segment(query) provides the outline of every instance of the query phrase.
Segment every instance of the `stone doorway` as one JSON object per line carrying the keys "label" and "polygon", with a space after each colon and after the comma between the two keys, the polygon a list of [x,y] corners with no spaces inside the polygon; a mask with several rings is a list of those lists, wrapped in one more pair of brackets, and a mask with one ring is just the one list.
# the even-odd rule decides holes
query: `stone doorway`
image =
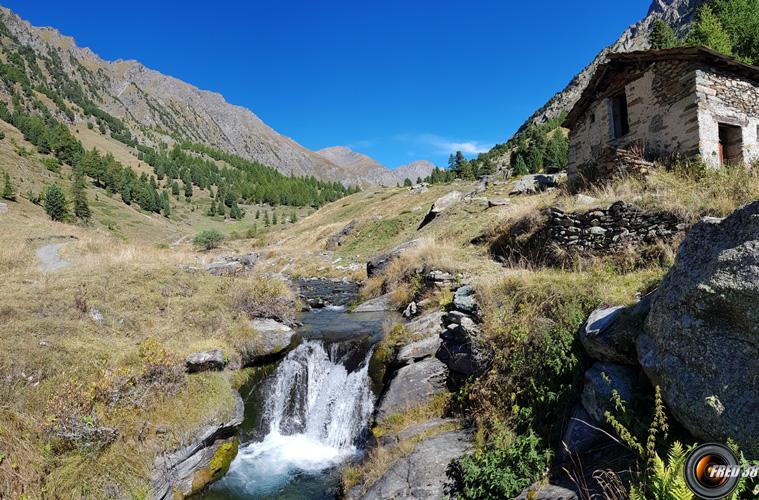
{"label": "stone doorway", "polygon": [[721,165],[734,164],[738,164],[742,163],[743,149],[742,130],[740,126],[719,123],[719,153]]}

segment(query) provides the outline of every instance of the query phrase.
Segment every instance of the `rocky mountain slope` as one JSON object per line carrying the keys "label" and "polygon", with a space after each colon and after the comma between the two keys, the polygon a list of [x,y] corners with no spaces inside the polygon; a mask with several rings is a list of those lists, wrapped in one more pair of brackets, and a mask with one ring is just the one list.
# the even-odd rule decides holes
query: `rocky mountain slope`
{"label": "rocky mountain slope", "polygon": [[403,182],[407,177],[413,181],[420,177],[423,178],[428,176],[434,168],[434,164],[424,160],[416,161],[392,170],[366,155],[354,151],[344,146],[334,146],[316,152],[333,163],[361,176],[373,183],[388,186]]}
{"label": "rocky mountain slope", "polygon": [[626,29],[617,41],[602,50],[587,67],[574,77],[564,89],[556,94],[542,107],[531,116],[519,130],[523,130],[531,123],[537,124],[544,123],[559,116],[564,112],[568,112],[576,103],[598,66],[604,63],[609,53],[624,52],[643,50],[650,48],[648,37],[655,20],[662,19],[674,28],[676,32],[684,32],[693,18],[698,7],[703,4],[705,0],[653,0],[647,14],[642,20]]}
{"label": "rocky mountain slope", "polygon": [[[78,47],[74,39],[63,35],[51,28],[33,26],[8,9],[0,6],[0,20],[7,31],[17,38],[20,44],[41,56],[51,57],[56,53],[62,71],[72,80],[80,83],[88,97],[105,111],[123,120],[132,133],[142,142],[148,144],[164,141],[171,142],[171,136],[218,148],[274,167],[286,174],[311,175],[324,180],[338,180],[353,184],[369,184],[368,180],[359,174],[334,163],[273,130],[248,109],[228,103],[220,94],[199,89],[191,85],[148,68],[136,61],[105,61],[87,48]],[[76,115],[71,122],[84,123],[84,116]]]}

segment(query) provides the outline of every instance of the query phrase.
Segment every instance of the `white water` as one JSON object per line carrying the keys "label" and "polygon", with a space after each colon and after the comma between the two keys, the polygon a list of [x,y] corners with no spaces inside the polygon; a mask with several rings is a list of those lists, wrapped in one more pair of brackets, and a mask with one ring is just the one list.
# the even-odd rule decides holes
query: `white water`
{"label": "white water", "polygon": [[222,481],[228,489],[251,496],[265,496],[274,492],[292,480],[297,475],[318,473],[337,465],[357,452],[356,441],[366,424],[373,410],[374,398],[368,383],[368,359],[354,372],[349,373],[337,357],[337,344],[332,344],[329,354],[321,342],[308,341],[297,347],[282,361],[275,372],[265,401],[264,422],[268,424],[269,432],[262,441],[251,443],[241,448],[228,473]]}

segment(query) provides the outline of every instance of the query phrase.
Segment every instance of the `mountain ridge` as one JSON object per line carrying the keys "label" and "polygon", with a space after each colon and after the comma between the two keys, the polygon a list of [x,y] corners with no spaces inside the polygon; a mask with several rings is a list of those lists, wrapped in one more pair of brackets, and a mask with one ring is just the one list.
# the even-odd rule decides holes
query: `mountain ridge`
{"label": "mountain ridge", "polygon": [[[172,136],[197,142],[272,166],[287,175],[314,176],[323,180],[341,181],[346,184],[367,185],[370,181],[306,148],[294,140],[275,131],[248,108],[227,102],[221,93],[202,89],[189,83],[147,67],[135,59],[119,59],[111,61],[102,58],[89,48],[78,46],[75,39],[51,27],[36,27],[6,7],[0,5],[0,21],[22,44],[40,53],[50,54],[51,50],[68,57],[60,57],[64,71],[92,94],[105,111],[126,122],[132,133],[141,139],[151,142],[150,136],[157,136],[152,142],[170,141]],[[73,120],[77,123],[85,122],[80,116]]]}
{"label": "mountain ridge", "polygon": [[323,156],[333,163],[358,172],[380,185],[391,186],[404,182],[407,177],[413,181],[419,178],[425,178],[431,174],[435,166],[427,160],[419,160],[391,169],[367,155],[357,152],[346,146],[333,146],[318,150],[316,153]]}

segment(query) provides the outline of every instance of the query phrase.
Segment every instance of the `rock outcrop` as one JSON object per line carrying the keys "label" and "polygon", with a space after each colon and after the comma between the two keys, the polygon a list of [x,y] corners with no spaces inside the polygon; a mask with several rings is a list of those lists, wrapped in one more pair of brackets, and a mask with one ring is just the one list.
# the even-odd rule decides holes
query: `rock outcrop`
{"label": "rock outcrop", "polygon": [[218,261],[205,265],[205,271],[214,276],[233,276],[252,269],[260,258],[260,254],[254,252],[245,255],[225,256]]}
{"label": "rock outcrop", "polygon": [[406,251],[416,247],[420,241],[416,239],[400,244],[387,252],[377,256],[369,261],[367,263],[366,270],[369,278],[382,273],[390,264],[392,262],[399,257]]}
{"label": "rock outcrop", "polygon": [[646,322],[645,331],[638,339],[639,363],[654,383],[660,385],[665,402],[679,421],[699,439],[722,441],[732,437],[748,455],[759,455],[759,396],[759,284],[759,202],[753,202],[736,211],[724,220],[709,219],[697,224],[688,234],[680,248],[675,263],[659,287]]}
{"label": "rock outcrop", "polygon": [[376,411],[376,419],[380,421],[390,416],[424,404],[437,394],[445,392],[446,367],[437,358],[431,357],[417,362],[413,362],[397,370],[382,397]]}
{"label": "rock outcrop", "polygon": [[510,193],[512,195],[534,194],[548,189],[557,187],[566,175],[564,174],[531,174],[522,176],[515,184]]}
{"label": "rock outcrop", "polygon": [[156,457],[151,474],[151,486],[150,497],[157,500],[165,500],[188,496],[199,491],[212,482],[221,478],[228,469],[231,462],[237,454],[237,431],[243,420],[244,406],[243,401],[238,393],[234,391],[235,405],[233,416],[226,422],[211,422],[196,433],[191,442],[169,454]]}
{"label": "rock outcrop", "polygon": [[222,370],[226,364],[224,354],[222,350],[218,348],[208,351],[192,353],[187,357],[185,362],[186,370],[190,373],[213,370]]}
{"label": "rock outcrop", "polygon": [[418,227],[418,229],[421,229],[443,213],[448,210],[459,202],[460,202],[463,197],[463,193],[457,191],[453,191],[439,198],[435,201],[427,214]]}
{"label": "rock outcrop", "polygon": [[389,311],[393,309],[390,303],[390,294],[385,294],[378,297],[369,300],[362,303],[356,307],[353,311],[354,313],[377,312]]}
{"label": "rock outcrop", "polygon": [[638,364],[636,344],[637,339],[642,332],[645,320],[649,312],[654,294],[649,294],[634,305],[627,308],[619,306],[611,307],[602,307],[594,310],[580,331],[580,340],[586,352],[592,357],[597,360],[633,365]]}
{"label": "rock outcrop", "polygon": [[427,498],[432,499],[445,498],[446,477],[445,472],[450,462],[471,450],[471,435],[465,431],[452,431],[442,433],[421,441],[417,444],[411,453],[397,460],[369,489],[361,498],[367,500],[397,498]]}
{"label": "rock outcrop", "polygon": [[326,250],[335,250],[343,244],[346,238],[352,234],[356,228],[357,224],[357,221],[353,220],[345,226],[335,233],[328,238],[325,246]]}

